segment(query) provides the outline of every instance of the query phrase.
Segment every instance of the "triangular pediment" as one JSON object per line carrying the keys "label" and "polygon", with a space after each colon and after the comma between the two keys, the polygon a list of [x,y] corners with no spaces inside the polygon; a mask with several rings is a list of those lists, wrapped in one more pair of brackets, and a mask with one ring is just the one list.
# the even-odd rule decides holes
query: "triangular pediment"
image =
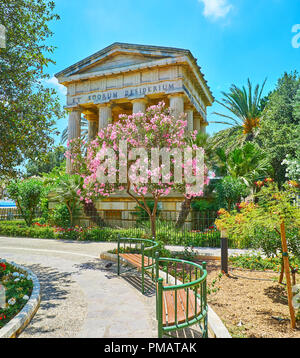
{"label": "triangular pediment", "polygon": [[138,55],[130,53],[115,53],[103,58],[95,63],[91,65],[84,68],[77,72],[78,74],[89,73],[99,72],[119,68],[126,68],[145,63],[151,62],[165,58],[164,56],[152,56]]}
{"label": "triangular pediment", "polygon": [[174,48],[155,46],[137,45],[131,44],[115,43],[71,66],[55,75],[57,77],[68,77],[74,75],[88,73],[92,73],[128,67],[129,68],[143,63],[147,63],[169,58],[172,58],[191,53],[187,50]]}

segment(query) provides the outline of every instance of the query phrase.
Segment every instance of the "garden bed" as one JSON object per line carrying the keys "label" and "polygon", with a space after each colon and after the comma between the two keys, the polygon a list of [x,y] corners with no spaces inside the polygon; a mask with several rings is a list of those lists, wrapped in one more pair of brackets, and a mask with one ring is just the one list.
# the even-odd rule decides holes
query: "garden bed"
{"label": "garden bed", "polygon": [[29,270],[14,263],[10,263],[4,260],[0,260],[0,311],[0,338],[12,338],[17,337],[30,321],[38,308],[40,300],[40,287],[37,277]]}
{"label": "garden bed", "polygon": [[[219,280],[220,268],[220,261],[208,261],[208,284],[211,288],[213,282],[215,282],[212,290],[208,296],[208,302],[213,309],[222,320],[233,337],[240,338],[300,338],[300,323],[298,320],[296,331],[290,328],[289,310],[288,306],[286,286],[278,283],[279,274],[271,270],[259,271],[236,268],[229,266],[229,276],[223,275]],[[296,278],[298,285],[300,282],[300,275],[298,274]]]}

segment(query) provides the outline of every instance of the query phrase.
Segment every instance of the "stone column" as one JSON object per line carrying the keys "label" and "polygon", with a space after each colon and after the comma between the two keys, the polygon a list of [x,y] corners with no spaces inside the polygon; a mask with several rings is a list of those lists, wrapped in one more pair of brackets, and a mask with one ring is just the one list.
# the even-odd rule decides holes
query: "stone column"
{"label": "stone column", "polygon": [[88,139],[89,141],[93,141],[95,138],[97,134],[98,130],[98,124],[97,120],[88,120]]}
{"label": "stone column", "polygon": [[86,120],[87,118],[88,124],[88,141],[91,141],[96,137],[98,129],[98,117],[94,112],[90,110],[86,110],[84,113]]}
{"label": "stone column", "polygon": [[202,133],[206,133],[206,131],[207,123],[201,122],[200,125],[200,130]]}
{"label": "stone column", "polygon": [[194,117],[193,122],[194,130],[200,131],[201,127],[200,129],[200,118],[198,117]]}
{"label": "stone column", "polygon": [[[80,109],[72,109],[69,114],[68,125],[68,141],[73,140],[71,139],[79,138],[81,135],[81,113]],[[67,173],[71,174],[72,172],[72,164],[69,158],[67,158],[66,165],[66,169]]]}
{"label": "stone column", "polygon": [[143,98],[139,99],[136,99],[132,101],[133,105],[133,113],[137,113],[142,112],[140,113],[145,113],[146,109],[147,101]]}
{"label": "stone column", "polygon": [[182,94],[175,94],[169,96],[170,102],[170,107],[172,110],[173,114],[175,117],[179,117],[183,112],[184,114],[184,95]]}
{"label": "stone column", "polygon": [[191,132],[194,130],[194,122],[193,124],[194,117],[194,113],[193,109],[189,108],[184,112],[187,114],[186,121],[187,119],[187,130]]}
{"label": "stone column", "polygon": [[106,105],[101,105],[99,108],[99,130],[108,126],[110,120],[112,120],[112,113],[111,106],[108,104],[104,104]]}

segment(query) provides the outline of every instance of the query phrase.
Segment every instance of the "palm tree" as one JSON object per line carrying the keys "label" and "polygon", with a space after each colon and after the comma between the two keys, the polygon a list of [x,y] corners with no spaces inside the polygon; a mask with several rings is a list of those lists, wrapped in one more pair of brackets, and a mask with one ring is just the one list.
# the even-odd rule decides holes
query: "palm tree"
{"label": "palm tree", "polygon": [[251,142],[247,142],[243,147],[235,149],[227,154],[226,153],[223,148],[217,149],[216,153],[219,159],[220,165],[219,167],[221,176],[230,176],[242,180],[250,189],[254,189],[254,181],[267,175],[270,174],[271,167],[267,157],[259,148],[258,146]]}
{"label": "palm tree", "polygon": [[221,92],[224,97],[221,101],[216,101],[226,109],[230,111],[235,116],[215,112],[213,113],[230,121],[211,121],[211,123],[216,123],[225,124],[233,126],[242,127],[244,135],[246,135],[246,140],[252,140],[254,136],[254,131],[259,127],[262,111],[261,100],[262,102],[262,93],[266,82],[266,78],[261,87],[257,84],[254,90],[250,81],[248,78],[248,89],[244,87],[240,88],[233,84],[230,89],[229,93]]}
{"label": "palm tree", "polygon": [[74,214],[77,206],[79,202],[78,190],[81,189],[82,181],[80,177],[76,175],[64,175],[60,180],[58,186],[54,189],[54,193],[53,200],[66,205],[68,209],[70,217],[70,222],[72,228],[74,224]]}

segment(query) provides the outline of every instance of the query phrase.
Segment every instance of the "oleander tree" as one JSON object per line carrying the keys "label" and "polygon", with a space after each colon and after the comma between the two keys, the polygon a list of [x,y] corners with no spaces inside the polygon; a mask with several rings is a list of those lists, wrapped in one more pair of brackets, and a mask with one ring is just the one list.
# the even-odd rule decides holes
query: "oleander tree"
{"label": "oleander tree", "polygon": [[[150,220],[152,237],[156,237],[156,218],[159,201],[172,191],[183,194],[187,198],[203,196],[203,187],[208,184],[207,169],[203,163],[204,151],[192,141],[196,139],[197,131],[187,134],[187,122],[184,117],[177,118],[172,115],[170,109],[165,106],[164,101],[148,108],[144,113],[137,113],[130,115],[120,115],[119,121],[109,125],[105,128],[100,130],[96,137],[88,146],[86,156],[81,155],[85,143],[81,138],[75,139],[68,143],[69,151],[65,154],[70,158],[74,173],[80,175],[83,179],[84,184],[77,192],[82,202],[89,203],[96,199],[108,197],[116,193],[127,193],[136,203],[140,207],[148,213]],[[154,204],[151,208],[148,204],[149,200],[153,200]]]}

